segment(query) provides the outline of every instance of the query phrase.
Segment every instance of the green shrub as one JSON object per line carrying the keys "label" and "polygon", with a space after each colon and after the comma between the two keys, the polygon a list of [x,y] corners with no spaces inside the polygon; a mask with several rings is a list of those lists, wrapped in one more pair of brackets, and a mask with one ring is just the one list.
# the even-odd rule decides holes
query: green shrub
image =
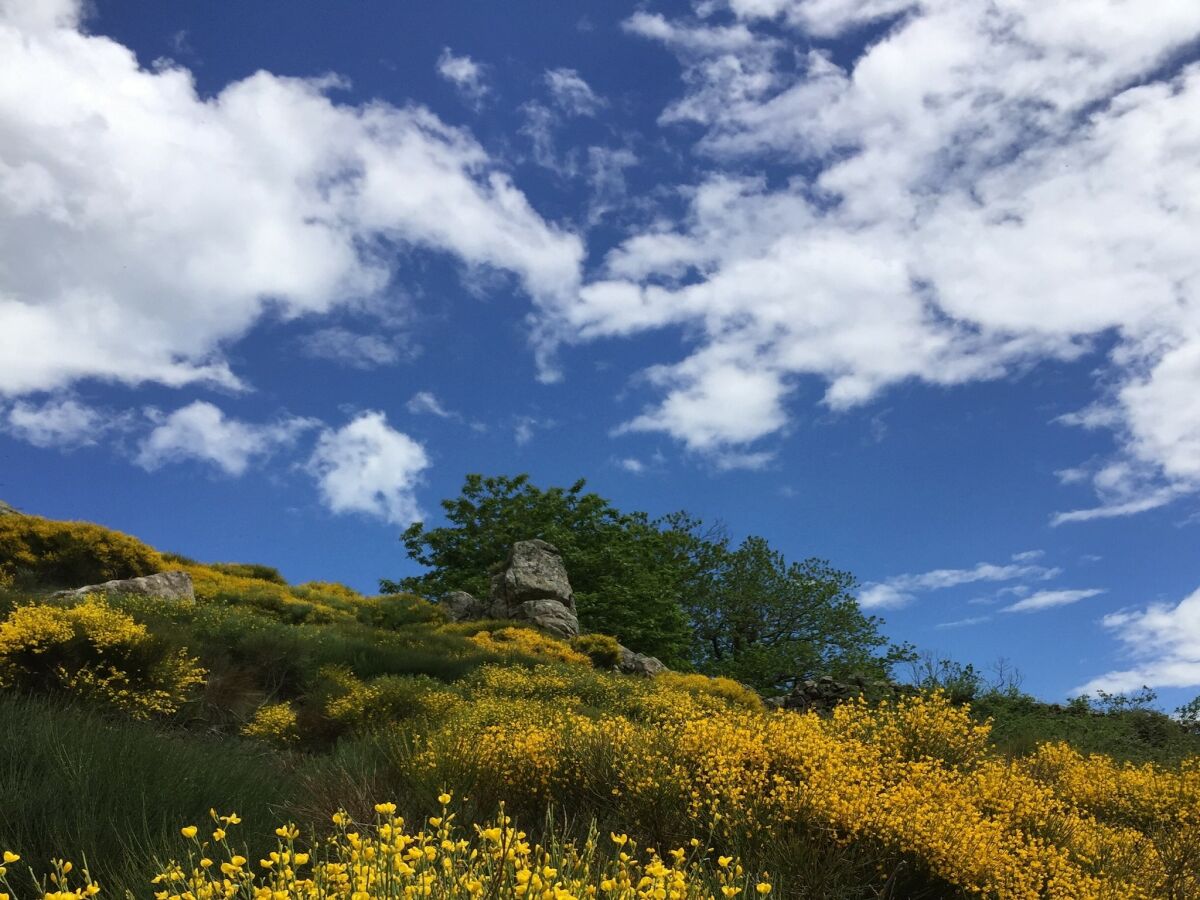
{"label": "green shrub", "polygon": [[265,565],[249,563],[210,563],[207,567],[223,573],[240,577],[260,580],[281,585],[287,585],[287,582],[277,568]]}
{"label": "green shrub", "polygon": [[112,580],[139,577],[162,571],[166,562],[157,551],[132,537],[110,529],[84,522],[61,522],[34,516],[9,515],[0,517],[0,583],[29,588],[77,587]]}
{"label": "green shrub", "polygon": [[398,630],[417,625],[440,624],[446,621],[445,613],[433,604],[415,595],[401,593],[367,598],[360,597],[355,606],[356,614],[359,621],[374,628]]}
{"label": "green shrub", "polygon": [[621,659],[621,647],[616,639],[608,635],[594,633],[580,635],[571,640],[571,647],[589,657],[596,668],[608,670],[618,665]]}
{"label": "green shrub", "polygon": [[439,719],[463,702],[461,697],[442,683],[424,675],[385,675],[367,681],[357,678],[345,667],[331,666],[321,670],[325,697],[324,712],[334,723],[353,731],[368,731],[408,719]]}

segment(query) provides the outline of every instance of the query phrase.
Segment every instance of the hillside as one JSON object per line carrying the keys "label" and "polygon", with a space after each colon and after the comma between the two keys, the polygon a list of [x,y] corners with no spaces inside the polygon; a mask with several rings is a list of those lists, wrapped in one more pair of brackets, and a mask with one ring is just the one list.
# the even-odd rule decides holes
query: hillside
{"label": "hillside", "polygon": [[[440,608],[410,593],[368,597],[332,582],[291,585],[267,565],[198,563],[97,525],[54,521],[13,512],[0,516],[0,724],[7,738],[0,753],[1,839],[9,894],[22,898],[36,893],[24,865],[57,875],[43,892],[82,896],[94,881],[105,896],[356,896],[726,897],[765,894],[792,897],[1198,897],[1200,887],[1200,762],[1193,739],[1163,717],[1105,716],[1047,707],[1016,695],[979,698],[995,724],[941,692],[917,693],[888,702],[845,702],[828,714],[769,710],[756,693],[729,679],[670,671],[649,679],[615,672],[617,642],[596,634],[563,641],[511,620],[450,622]],[[107,593],[53,595],[59,590],[168,571],[190,575],[194,599]],[[1087,754],[1101,747],[1123,758]]]}

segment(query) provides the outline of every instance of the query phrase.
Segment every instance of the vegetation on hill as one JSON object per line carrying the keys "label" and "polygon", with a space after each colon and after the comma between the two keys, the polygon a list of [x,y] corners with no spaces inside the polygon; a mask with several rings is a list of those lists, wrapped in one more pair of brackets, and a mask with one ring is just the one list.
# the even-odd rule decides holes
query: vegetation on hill
{"label": "vegetation on hill", "polygon": [[632,649],[658,657],[670,665],[733,677],[767,692],[785,691],[794,681],[819,674],[887,676],[896,662],[911,658],[911,648],[889,646],[877,618],[863,615],[853,597],[855,577],[815,558],[790,564],[761,537],[751,537],[735,548],[720,528],[708,527],[683,511],[653,520],[644,512],[622,512],[598,494],[586,491],[583,479],[568,487],[538,488],[526,476],[492,477],[468,474],[459,496],[442,501],[447,525],[431,529],[417,522],[402,537],[409,556],[427,568],[420,576],[380,583],[385,594],[404,590],[436,599],[456,589],[487,597],[490,572],[515,541],[537,536],[557,546],[570,575],[583,627],[614,636]]}
{"label": "vegetation on hill", "polygon": [[[1200,897],[1200,758],[1195,737],[1179,724],[1109,697],[1107,709],[1039,705],[1010,686],[986,685],[966,667],[933,670],[923,692],[890,702],[842,704],[827,716],[770,710],[744,680],[675,671],[650,680],[611,673],[615,641],[597,633],[566,643],[507,622],[447,624],[437,607],[410,593],[366,597],[335,583],[290,586],[269,566],[201,565],[95,526],[28,519],[0,534],[0,564],[11,585],[0,597],[0,780],[5,815],[0,817],[0,894],[80,897],[98,883],[104,896],[220,897],[747,897]],[[804,607],[812,594],[786,594],[809,570],[788,566],[761,543],[722,549],[723,584],[746,595],[746,607],[717,610],[729,635]],[[73,572],[134,574],[151,558],[192,573],[195,602],[122,596],[52,597],[68,559]],[[831,579],[821,604],[837,628],[839,604],[850,605],[848,581]],[[59,878],[37,888],[26,865]],[[783,655],[753,673],[792,661]]]}

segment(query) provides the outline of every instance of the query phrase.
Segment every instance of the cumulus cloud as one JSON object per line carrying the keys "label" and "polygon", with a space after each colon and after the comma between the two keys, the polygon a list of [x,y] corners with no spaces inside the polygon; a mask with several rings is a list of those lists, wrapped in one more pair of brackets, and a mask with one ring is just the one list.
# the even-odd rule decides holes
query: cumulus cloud
{"label": "cumulus cloud", "polygon": [[261,71],[205,97],[198,94],[189,71],[178,67],[143,69],[129,49],[108,38],[82,32],[74,3],[0,1],[0,241],[6,261],[0,273],[0,396],[56,389],[88,377],[131,383],[152,381],[175,386],[197,381],[240,384],[221,352],[269,310],[284,317],[320,314],[383,291],[400,256],[389,249],[414,247],[448,253],[466,266],[509,270],[537,298],[574,292],[582,253],[580,239],[545,222],[475,140],[419,106],[399,108],[380,102],[357,106],[334,102],[339,80],[285,78]]}
{"label": "cumulus cloud", "polygon": [[[1122,0],[990,3],[985,0],[717,0],[696,16],[632,15],[625,29],[669,48],[680,60],[684,93],[661,114],[663,123],[690,122],[702,128],[698,149],[711,168],[691,189],[683,218],[663,218],[613,249],[599,274],[564,305],[546,304],[546,342],[619,337],[666,327],[684,328],[696,343],[687,356],[653,370],[660,397],[630,425],[665,432],[692,446],[743,445],[785,429],[794,385],[801,376],[825,381],[824,404],[839,411],[869,402],[906,380],[944,386],[1004,377],[1042,359],[1074,360],[1091,351],[1100,334],[1117,337],[1100,369],[1097,403],[1083,424],[1114,429],[1117,472],[1095,473],[1099,505],[1063,513],[1056,522],[1133,514],[1200,487],[1200,257],[1200,64],[1178,60],[1200,35],[1200,4],[1173,0],[1135,8]],[[736,422],[725,421],[725,372],[754,385],[754,402]],[[857,58],[841,63],[846,38],[869,27],[879,30]],[[738,174],[768,165],[781,173],[770,180]]]}
{"label": "cumulus cloud", "polygon": [[859,605],[867,609],[882,608],[897,608],[909,604],[921,593],[977,583],[1021,580],[1042,581],[1054,578],[1061,574],[1061,569],[1030,564],[1032,558],[1028,552],[1014,555],[1014,562],[1006,564],[979,563],[970,568],[944,568],[916,574],[904,574],[891,577],[881,582],[874,582],[864,585],[858,596]]}
{"label": "cumulus cloud", "polygon": [[559,68],[545,72],[545,81],[556,104],[568,115],[579,116],[594,116],[607,102],[597,95],[575,69]]}
{"label": "cumulus cloud", "polygon": [[334,513],[360,513],[398,525],[406,525],[423,517],[413,491],[430,462],[423,446],[408,436],[390,427],[383,412],[369,411],[361,414],[339,430],[327,429],[321,434],[307,467],[316,480],[322,501]]}
{"label": "cumulus cloud", "polygon": [[63,449],[92,444],[114,425],[114,421],[105,414],[72,398],[48,399],[40,405],[23,401],[14,404],[5,417],[3,430],[18,438],[38,447]]}
{"label": "cumulus cloud", "polygon": [[485,79],[485,67],[467,55],[456,55],[447,47],[442,50],[437,61],[437,71],[440,76],[455,86],[463,100],[476,109],[480,108],[490,89]]}
{"label": "cumulus cloud", "polygon": [[1175,604],[1153,604],[1142,610],[1127,610],[1106,615],[1101,623],[1116,636],[1137,663],[1128,669],[1111,671],[1095,678],[1079,688],[1079,692],[1089,693],[1098,690],[1119,693],[1137,689],[1144,685],[1155,687],[1192,687],[1200,684],[1200,589]]}
{"label": "cumulus cloud", "polygon": [[158,423],[141,442],[135,461],[146,470],[155,470],[166,464],[192,460],[210,463],[231,476],[238,476],[244,473],[252,462],[266,457],[284,447],[291,445],[304,432],[320,425],[316,420],[297,417],[286,417],[272,423],[256,424],[227,417],[221,409],[207,401],[196,401],[167,415],[150,411]]}

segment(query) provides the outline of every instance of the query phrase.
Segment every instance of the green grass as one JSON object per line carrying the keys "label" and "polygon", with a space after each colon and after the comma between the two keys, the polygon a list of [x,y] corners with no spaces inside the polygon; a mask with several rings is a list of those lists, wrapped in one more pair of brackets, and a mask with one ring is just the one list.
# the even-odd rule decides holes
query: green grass
{"label": "green grass", "polygon": [[178,855],[183,847],[178,829],[185,824],[207,825],[211,806],[222,812],[235,811],[244,818],[243,835],[253,845],[264,847],[275,843],[271,829],[297,806],[305,760],[267,752],[245,741],[211,738],[191,732],[171,732],[39,698],[0,694],[0,794],[4,799],[4,815],[0,820],[0,847],[21,853],[24,862],[39,872],[47,870],[49,858],[70,852],[77,866],[85,860],[108,896],[121,897],[127,889],[146,897],[156,860]]}

